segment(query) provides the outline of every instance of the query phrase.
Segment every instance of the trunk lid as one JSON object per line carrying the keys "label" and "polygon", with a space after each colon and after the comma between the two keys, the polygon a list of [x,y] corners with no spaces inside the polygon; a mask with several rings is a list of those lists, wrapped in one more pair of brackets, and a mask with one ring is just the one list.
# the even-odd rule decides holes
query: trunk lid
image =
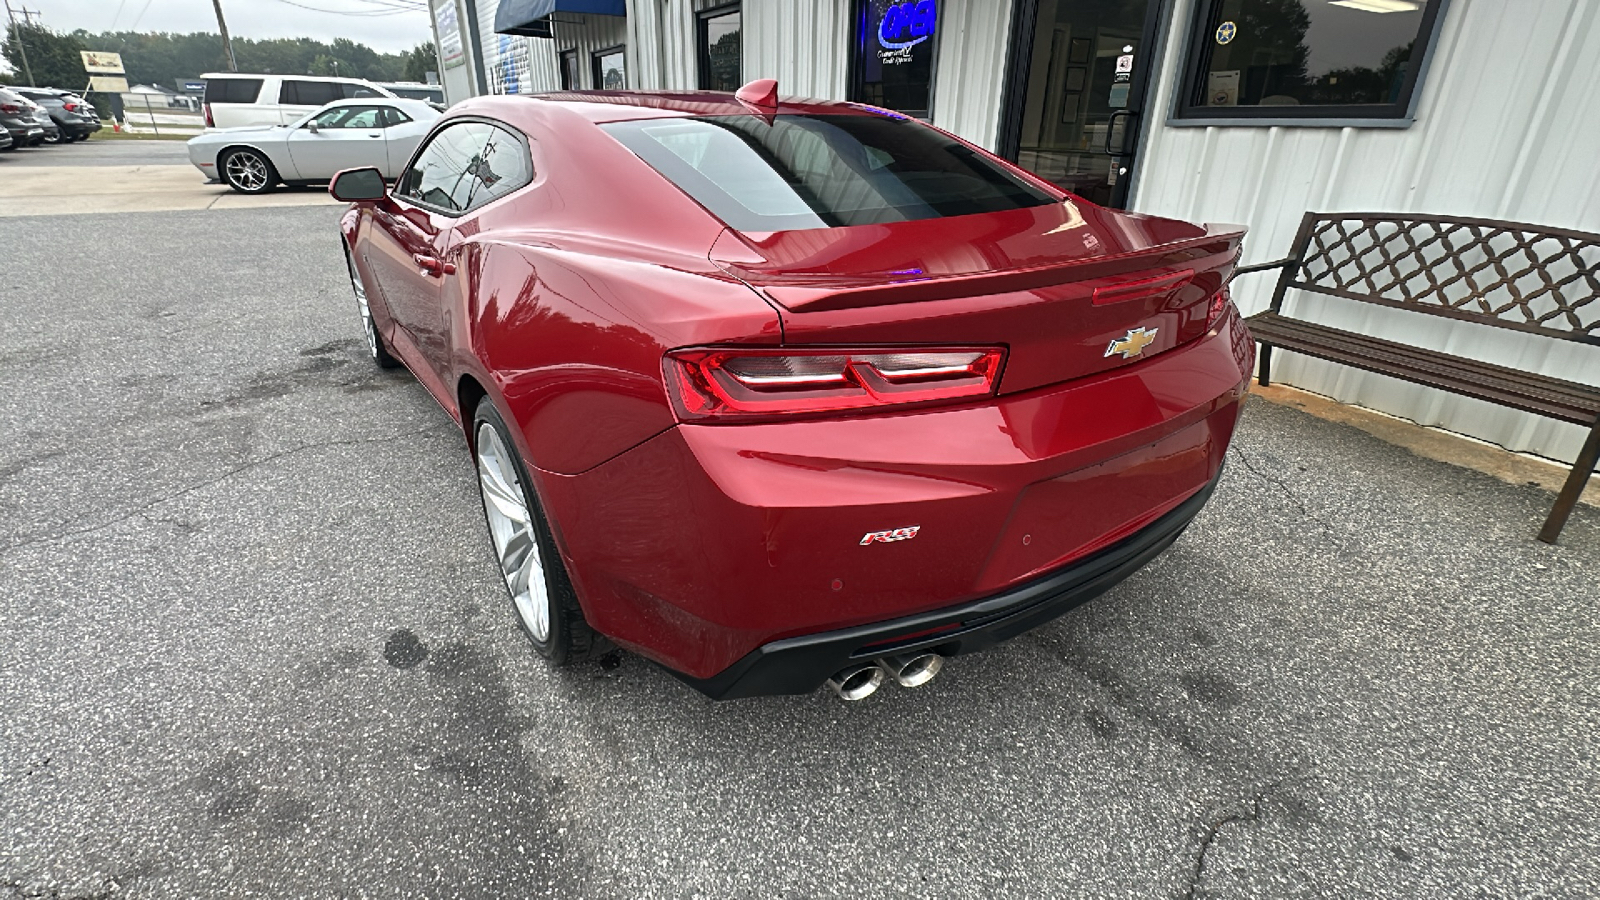
{"label": "trunk lid", "polygon": [[723,233],[711,250],[712,261],[767,295],[778,306],[786,343],[873,345],[928,344],[1000,344],[1010,348],[999,391],[1011,393],[1131,365],[1203,336],[1212,296],[1224,286],[1238,257],[1244,230],[1239,226],[1198,226],[1174,220],[1110,210],[1071,197],[1064,202],[994,213],[871,225],[758,234]]}

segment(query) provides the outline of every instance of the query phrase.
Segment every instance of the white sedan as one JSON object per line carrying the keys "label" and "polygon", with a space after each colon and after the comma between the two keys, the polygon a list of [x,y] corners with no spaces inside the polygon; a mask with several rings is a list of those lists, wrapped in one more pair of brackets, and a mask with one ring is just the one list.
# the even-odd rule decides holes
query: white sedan
{"label": "white sedan", "polygon": [[374,165],[390,180],[397,176],[441,113],[422,101],[393,98],[364,97],[334,101],[288,125],[249,127],[209,131],[187,142],[191,162],[211,179],[223,181],[235,190],[249,194],[264,193],[279,183],[291,184],[326,183],[340,170]]}

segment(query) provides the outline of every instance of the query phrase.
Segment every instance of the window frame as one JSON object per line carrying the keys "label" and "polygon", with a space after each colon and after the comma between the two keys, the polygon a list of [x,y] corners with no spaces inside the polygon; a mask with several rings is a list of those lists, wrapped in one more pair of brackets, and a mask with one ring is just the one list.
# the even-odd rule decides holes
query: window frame
{"label": "window frame", "polygon": [[[525,188],[537,180],[538,172],[533,162],[529,137],[519,129],[503,121],[481,116],[460,116],[442,122],[421,141],[396,178],[388,195],[398,202],[452,219],[457,219],[475,213],[491,203],[504,199]],[[400,183],[412,169],[415,163],[427,149],[442,133],[450,128],[470,123],[483,124],[496,128],[512,136],[528,156],[527,180],[508,189],[502,194],[461,210],[451,210],[399,193]]]}
{"label": "window frame", "polygon": [[1175,127],[1206,127],[1215,126],[1270,127],[1279,126],[1330,127],[1407,128],[1415,121],[1416,112],[1450,0],[1418,0],[1424,3],[1423,17],[1416,39],[1421,46],[1403,84],[1399,100],[1390,104],[1208,107],[1193,104],[1201,83],[1203,61],[1209,60],[1207,40],[1217,27],[1222,0],[1197,0],[1187,27],[1179,64],[1181,68],[1166,124]]}
{"label": "window frame", "polygon": [[738,0],[720,5],[701,10],[696,12],[696,56],[697,60],[696,83],[699,90],[714,90],[709,85],[711,66],[709,40],[709,27],[712,20],[731,14],[740,14],[740,55],[739,72],[735,79],[744,84],[743,47],[743,30],[742,3]]}
{"label": "window frame", "polygon": [[621,53],[623,57],[623,64],[624,84],[621,90],[628,90],[626,75],[628,63],[626,52],[626,43],[598,49],[590,53],[592,89],[597,90],[604,90],[601,63],[601,59],[616,53]]}

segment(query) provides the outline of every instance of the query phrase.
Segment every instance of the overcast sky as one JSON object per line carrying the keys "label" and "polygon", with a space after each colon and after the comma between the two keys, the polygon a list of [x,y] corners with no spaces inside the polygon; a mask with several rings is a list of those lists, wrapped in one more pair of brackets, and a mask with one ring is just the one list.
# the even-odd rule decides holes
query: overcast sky
{"label": "overcast sky", "polygon": [[[231,35],[251,38],[308,37],[330,42],[334,37],[346,37],[385,53],[406,50],[432,38],[429,19],[422,0],[221,0]],[[14,11],[24,7],[43,14],[34,20],[56,31],[69,32],[80,28],[93,32],[116,30],[186,32],[218,31],[212,0],[10,0]]]}

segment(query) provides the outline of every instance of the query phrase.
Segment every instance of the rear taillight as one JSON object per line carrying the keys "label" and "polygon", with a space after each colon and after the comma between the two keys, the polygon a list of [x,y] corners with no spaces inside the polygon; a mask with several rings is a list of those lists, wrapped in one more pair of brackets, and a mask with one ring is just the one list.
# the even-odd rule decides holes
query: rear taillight
{"label": "rear taillight", "polygon": [[66,102],[62,104],[64,109],[70,112],[76,112],[79,108],[79,104],[72,102]]}
{"label": "rear taillight", "polygon": [[1231,298],[1229,288],[1225,286],[1211,297],[1207,317],[1206,327],[1208,331],[1215,327],[1230,304]]}
{"label": "rear taillight", "polygon": [[998,347],[939,347],[850,349],[695,348],[668,352],[664,365],[671,401],[681,421],[739,421],[800,415],[857,412],[908,405],[960,401],[994,394],[1006,351]]}
{"label": "rear taillight", "polygon": [[206,127],[215,127],[214,122],[211,104],[207,102],[203,104],[204,121]]}
{"label": "rear taillight", "polygon": [[6,114],[17,115],[22,112],[22,107],[16,104],[0,103],[0,111]]}

